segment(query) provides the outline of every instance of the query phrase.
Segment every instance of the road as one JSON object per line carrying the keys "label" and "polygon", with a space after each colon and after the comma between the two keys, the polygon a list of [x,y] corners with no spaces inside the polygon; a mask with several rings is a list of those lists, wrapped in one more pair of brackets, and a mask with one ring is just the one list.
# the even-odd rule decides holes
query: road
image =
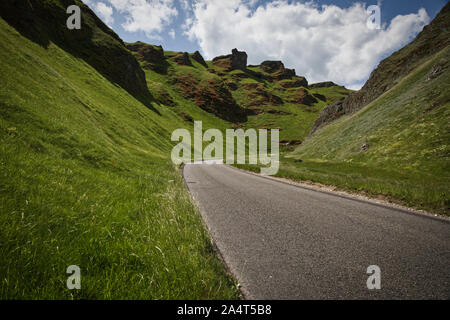
{"label": "road", "polygon": [[[446,220],[400,210],[396,208],[301,187],[247,173],[225,165],[191,164],[184,167],[183,174],[188,187],[198,206],[211,235],[227,266],[239,283],[246,299],[450,299],[450,223]],[[367,267],[377,265],[381,271],[381,289],[368,290],[367,285]]]}

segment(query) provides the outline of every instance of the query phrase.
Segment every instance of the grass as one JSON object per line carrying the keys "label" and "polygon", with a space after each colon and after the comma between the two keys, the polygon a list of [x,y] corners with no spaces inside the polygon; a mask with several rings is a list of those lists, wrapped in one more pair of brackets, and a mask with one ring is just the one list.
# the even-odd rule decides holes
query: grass
{"label": "grass", "polygon": [[[227,273],[213,251],[209,236],[181,178],[179,169],[172,164],[170,158],[170,134],[172,130],[187,125],[176,111],[161,105],[153,104],[159,114],[141,103],[124,90],[110,82],[82,60],[73,56],[51,43],[45,48],[23,37],[0,18],[0,71],[3,75],[0,90],[0,225],[0,299],[235,299],[239,297],[236,285]],[[81,268],[82,289],[71,291],[66,288],[67,267],[74,264]]]}

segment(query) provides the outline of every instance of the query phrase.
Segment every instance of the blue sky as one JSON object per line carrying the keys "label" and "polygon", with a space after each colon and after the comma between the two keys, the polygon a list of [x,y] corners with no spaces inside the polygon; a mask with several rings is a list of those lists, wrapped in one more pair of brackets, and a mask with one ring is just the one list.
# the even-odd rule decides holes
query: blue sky
{"label": "blue sky", "polygon": [[[360,88],[379,61],[412,40],[417,33],[432,19],[447,2],[446,0],[386,0],[376,1],[320,0],[308,1],[284,0],[83,0],[126,42],[140,41],[162,45],[165,50],[193,52],[198,49],[208,60],[217,55],[228,53],[235,47],[248,53],[250,63],[259,63],[264,60],[282,60],[287,67],[295,68],[298,75],[305,75],[311,82],[331,80],[355,89]],[[369,30],[366,25],[368,14],[365,10],[368,6],[378,4],[381,10],[381,30]]]}

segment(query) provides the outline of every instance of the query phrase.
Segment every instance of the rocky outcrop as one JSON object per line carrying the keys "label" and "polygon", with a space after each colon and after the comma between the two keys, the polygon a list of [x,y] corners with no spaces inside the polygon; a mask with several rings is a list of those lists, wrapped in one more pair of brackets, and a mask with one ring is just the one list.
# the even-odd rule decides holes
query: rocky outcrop
{"label": "rocky outcrop", "polygon": [[344,100],[340,100],[334,104],[327,107],[323,109],[319,116],[313,125],[310,135],[311,135],[316,131],[322,126],[327,123],[331,122],[339,118],[343,115],[345,114],[343,103],[344,103]]}
{"label": "rocky outcrop", "polygon": [[296,77],[294,80],[290,81],[284,81],[279,84],[284,88],[292,88],[303,87],[307,88],[308,86],[308,81],[303,77]]}
{"label": "rocky outcrop", "polygon": [[327,102],[327,97],[321,94],[315,93],[317,94],[313,94],[314,97],[320,100],[325,102],[326,100]]}
{"label": "rocky outcrop", "polygon": [[344,100],[336,103],[324,109],[314,124],[310,134],[311,135],[321,127],[335,120],[344,115],[355,113],[379,97],[394,86],[414,69],[423,63],[426,59],[435,54],[450,44],[450,3],[448,3],[428,26],[424,27],[423,31],[418,35],[414,41],[381,62],[377,68],[372,72],[368,80],[360,91],[351,94]]}
{"label": "rocky outcrop", "polygon": [[269,73],[271,77],[273,80],[277,80],[292,79],[296,74],[294,69],[289,69],[285,68],[283,63],[280,61],[265,61],[261,63],[260,67],[264,72]]}
{"label": "rocky outcrop", "polygon": [[205,67],[208,68],[208,67],[203,57],[200,53],[199,51],[195,51],[192,56],[193,59]]}
{"label": "rocky outcrop", "polygon": [[135,43],[130,43],[126,44],[127,49],[135,53],[136,58],[141,62],[144,68],[149,69],[162,74],[166,74],[168,65],[165,59],[164,51],[162,46],[151,45],[141,42],[137,42]]}
{"label": "rocky outcrop", "polygon": [[192,64],[190,60],[189,55],[187,52],[181,52],[170,59],[175,62],[179,65],[190,66],[192,66]]}
{"label": "rocky outcrop", "polygon": [[243,104],[244,107],[250,108],[254,107],[258,107],[262,105],[279,105],[283,104],[283,100],[279,97],[267,91],[265,87],[261,84],[257,83],[247,83],[242,85],[242,89],[246,90],[246,100]]}
{"label": "rocky outcrop", "polygon": [[325,82],[322,82],[311,84],[310,83],[309,88],[313,89],[314,88],[326,88],[336,86],[340,86],[333,82],[329,81]]}
{"label": "rocky outcrop", "polygon": [[280,61],[265,61],[261,63],[260,68],[265,72],[270,73],[274,73],[280,70],[284,69],[284,64]]}
{"label": "rocky outcrop", "polygon": [[239,106],[223,81],[209,80],[204,83],[185,75],[180,75],[172,80],[172,84],[175,84],[179,89],[184,98],[193,100],[196,105],[202,109],[224,120],[236,123],[247,121],[247,111]]}
{"label": "rocky outcrop", "polygon": [[234,49],[233,48],[231,57],[233,69],[238,69],[245,70],[247,66],[247,53],[242,51],[238,51],[237,49]]}
{"label": "rocky outcrop", "polygon": [[246,52],[240,51],[236,50],[238,49],[233,49],[231,55],[227,55],[216,57],[212,61],[214,65],[224,68],[226,71],[230,71],[238,69],[242,70],[246,70],[247,64],[247,56]]}
{"label": "rocky outcrop", "polygon": [[304,88],[299,88],[293,93],[288,101],[288,102],[297,104],[301,104],[309,106],[311,106],[319,101],[315,97],[309,93],[309,91]]}

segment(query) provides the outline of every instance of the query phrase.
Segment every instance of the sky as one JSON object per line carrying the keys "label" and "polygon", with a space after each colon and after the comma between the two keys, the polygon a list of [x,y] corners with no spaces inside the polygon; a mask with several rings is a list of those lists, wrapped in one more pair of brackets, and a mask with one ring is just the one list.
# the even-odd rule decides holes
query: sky
{"label": "sky", "polygon": [[[447,2],[447,0],[368,0],[364,1],[336,0],[133,0],[82,0],[111,28],[126,42],[140,41],[153,44],[162,45],[165,50],[194,52],[198,49],[207,61],[217,56],[230,53],[233,48],[248,52],[248,64],[258,64],[265,60],[281,60],[287,68],[294,68],[297,74],[306,77],[310,83],[325,81],[333,81],[352,89],[360,89],[380,61],[408,43],[430,22]],[[375,11],[367,12],[370,5],[377,5],[380,9],[380,23],[378,28],[371,16]]]}

